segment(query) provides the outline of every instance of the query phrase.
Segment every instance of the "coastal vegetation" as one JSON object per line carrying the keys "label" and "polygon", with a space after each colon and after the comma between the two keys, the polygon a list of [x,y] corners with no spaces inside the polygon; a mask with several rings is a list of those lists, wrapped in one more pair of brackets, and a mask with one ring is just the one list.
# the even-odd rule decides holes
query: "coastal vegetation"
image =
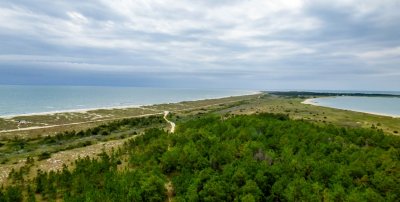
{"label": "coastal vegetation", "polygon": [[[266,94],[210,100],[157,105],[146,107],[153,115],[140,116],[117,110],[111,120],[87,123],[81,116],[82,121],[74,125],[0,133],[0,176],[1,188],[0,201],[53,201],[57,200],[74,201],[90,200],[95,201],[163,201],[170,199],[177,201],[293,201],[297,200],[308,201],[322,200],[333,201],[382,201],[395,201],[399,193],[399,141],[400,119],[302,104],[304,98]],[[174,135],[166,132],[170,123],[163,119],[163,111],[171,111],[167,118],[178,126]],[[41,119],[33,116],[30,120],[42,121],[52,118]],[[107,111],[100,110],[106,117]]]}
{"label": "coastal vegetation", "polygon": [[[49,172],[38,170],[35,179],[28,179],[24,175],[29,166],[9,176],[14,185],[3,188],[0,194],[0,201],[43,200],[88,201],[164,201],[171,196],[177,201],[352,201],[395,201],[399,198],[400,188],[399,182],[400,176],[400,137],[385,134],[381,131],[371,129],[338,127],[333,125],[320,125],[301,120],[292,120],[287,115],[262,114],[255,115],[207,115],[193,117],[178,124],[176,132],[171,134],[157,128],[147,129],[144,135],[131,139],[121,147],[109,153],[104,152],[97,158],[83,158],[76,160],[73,167]],[[167,183],[172,183],[172,188],[167,189]]]}
{"label": "coastal vegetation", "polygon": [[112,122],[83,130],[77,132],[73,130],[69,131],[60,132],[52,136],[39,137],[26,139],[16,136],[10,139],[4,139],[1,147],[0,148],[0,162],[4,164],[9,160],[10,156],[16,157],[19,156],[23,157],[38,156],[38,160],[43,160],[49,158],[52,153],[71,149],[79,147],[83,147],[101,142],[118,139],[123,139],[141,133],[146,128],[150,126],[152,127],[161,126],[164,122],[161,115],[157,116],[153,116],[131,119],[125,119],[113,121]]}
{"label": "coastal vegetation", "polygon": [[[61,169],[63,164],[70,165],[79,157],[95,157],[103,150],[107,152],[122,145],[128,139],[141,135],[146,128],[156,127],[165,128],[170,126],[162,117],[163,111],[174,110],[174,116],[169,115],[172,121],[177,121],[182,120],[186,116],[192,116],[235,107],[242,104],[245,100],[254,99],[257,95],[250,95],[217,99],[203,100],[168,104],[164,104],[142,107],[142,110],[146,110],[146,114],[138,109],[124,109],[96,110],[85,113],[78,112],[74,113],[67,113],[32,116],[26,116],[4,119],[0,119],[4,124],[13,123],[20,119],[31,124],[45,124],[45,126],[32,128],[21,125],[19,129],[13,129],[10,131],[0,126],[0,135],[0,184],[7,185],[10,183],[6,178],[12,170],[18,170],[26,165],[28,159],[33,159],[32,167],[29,178],[36,176],[35,170],[40,169],[46,171]],[[63,116],[73,117],[73,119],[53,125],[52,123],[46,121]],[[141,122],[136,125],[128,124],[124,124],[127,120],[130,122]],[[99,119],[93,120],[92,118],[86,119],[87,116],[92,117],[98,117]],[[79,122],[74,122],[74,120],[79,120]],[[141,123],[148,122],[146,125]],[[150,122],[146,120],[155,120]]]}

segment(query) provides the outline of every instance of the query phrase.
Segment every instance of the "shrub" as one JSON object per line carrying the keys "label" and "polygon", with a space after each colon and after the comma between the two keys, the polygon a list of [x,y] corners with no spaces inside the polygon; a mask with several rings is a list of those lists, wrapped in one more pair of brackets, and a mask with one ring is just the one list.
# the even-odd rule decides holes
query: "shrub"
{"label": "shrub", "polygon": [[50,158],[51,157],[51,153],[49,152],[45,152],[41,153],[38,157],[38,159],[39,161]]}

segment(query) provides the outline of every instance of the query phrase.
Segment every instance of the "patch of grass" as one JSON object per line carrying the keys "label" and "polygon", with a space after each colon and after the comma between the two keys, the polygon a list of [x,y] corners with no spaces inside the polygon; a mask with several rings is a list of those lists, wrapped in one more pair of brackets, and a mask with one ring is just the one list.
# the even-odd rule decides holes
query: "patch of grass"
{"label": "patch of grass", "polygon": [[[358,127],[369,128],[374,124],[376,130],[382,130],[388,134],[397,134],[400,129],[400,118],[395,118],[364,113],[317,106],[304,104],[300,103],[306,99],[281,97],[277,96],[265,95],[258,99],[253,99],[249,102],[239,106],[220,111],[221,114],[227,113],[234,114],[248,114],[266,112],[270,113],[285,114],[289,115],[293,119],[300,119],[309,121],[320,124],[332,124],[347,127]],[[393,132],[397,130],[397,133]]]}

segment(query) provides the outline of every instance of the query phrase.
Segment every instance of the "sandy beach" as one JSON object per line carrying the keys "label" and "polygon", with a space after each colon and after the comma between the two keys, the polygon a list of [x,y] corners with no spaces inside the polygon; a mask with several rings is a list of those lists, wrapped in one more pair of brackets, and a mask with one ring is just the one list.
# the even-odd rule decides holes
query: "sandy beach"
{"label": "sandy beach", "polygon": [[303,104],[313,105],[316,106],[332,108],[336,109],[345,110],[356,112],[371,114],[373,115],[386,116],[394,118],[400,118],[400,116],[391,114],[387,114],[383,113],[375,112],[364,110],[354,110],[342,108],[338,108],[327,106],[325,106],[321,104],[313,98],[309,98],[301,102]]}
{"label": "sandy beach", "polygon": [[307,104],[319,106],[318,103],[315,102],[313,98],[309,98],[311,99],[307,99],[301,102],[303,104]]}

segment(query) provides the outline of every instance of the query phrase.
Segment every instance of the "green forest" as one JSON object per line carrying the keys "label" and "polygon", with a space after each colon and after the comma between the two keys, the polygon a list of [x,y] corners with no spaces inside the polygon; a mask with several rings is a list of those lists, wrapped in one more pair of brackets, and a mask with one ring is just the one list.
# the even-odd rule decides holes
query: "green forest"
{"label": "green forest", "polygon": [[[327,124],[319,125],[300,120],[292,120],[284,115],[262,114],[228,116],[206,115],[179,122],[175,133],[169,133],[157,127],[146,130],[144,134],[131,139],[122,146],[110,153],[103,152],[98,158],[85,158],[77,160],[74,165],[58,171],[45,172],[38,170],[35,179],[29,179],[23,174],[30,168],[29,163],[19,171],[13,172],[10,176],[13,185],[1,188],[0,201],[54,201],[58,200],[69,201],[167,201],[170,197],[174,201],[340,201],[397,201],[400,197],[400,136],[386,135],[379,129],[345,128]],[[119,124],[103,125],[99,130],[111,133],[118,130]]]}

